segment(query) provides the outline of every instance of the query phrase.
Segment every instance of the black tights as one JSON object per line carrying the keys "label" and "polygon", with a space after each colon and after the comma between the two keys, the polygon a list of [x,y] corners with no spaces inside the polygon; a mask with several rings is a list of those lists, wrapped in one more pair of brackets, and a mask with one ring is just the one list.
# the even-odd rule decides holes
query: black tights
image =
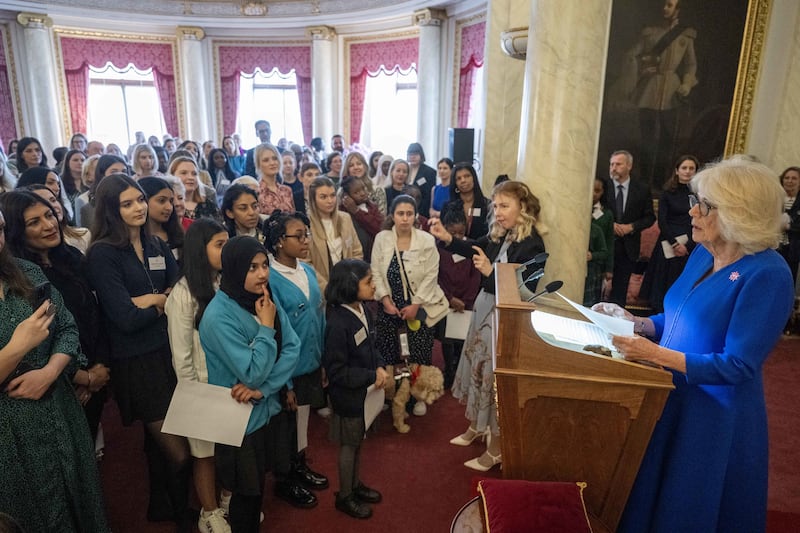
{"label": "black tights", "polygon": [[189,482],[191,471],[190,453],[187,440],[183,437],[160,432],[164,420],[160,420],[145,424],[144,449],[147,460],[150,480],[150,504],[148,508],[148,517],[152,520],[167,520],[171,519],[180,520],[188,508]]}
{"label": "black tights", "polygon": [[228,519],[232,533],[258,533],[260,525],[260,518],[262,502],[262,495],[250,496],[234,493],[231,498]]}
{"label": "black tights", "polygon": [[341,445],[339,453],[338,465],[340,486],[339,495],[340,498],[345,498],[350,495],[355,487],[360,483],[359,478],[359,466],[360,446]]}

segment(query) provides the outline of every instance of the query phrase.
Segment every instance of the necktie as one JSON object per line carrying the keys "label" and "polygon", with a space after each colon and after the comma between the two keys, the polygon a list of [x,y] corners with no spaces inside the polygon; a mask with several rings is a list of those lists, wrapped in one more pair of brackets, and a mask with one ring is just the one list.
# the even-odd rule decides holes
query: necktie
{"label": "necktie", "polygon": [[616,208],[617,220],[621,222],[622,218],[624,209],[624,199],[623,192],[624,188],[621,184],[617,186],[616,203]]}

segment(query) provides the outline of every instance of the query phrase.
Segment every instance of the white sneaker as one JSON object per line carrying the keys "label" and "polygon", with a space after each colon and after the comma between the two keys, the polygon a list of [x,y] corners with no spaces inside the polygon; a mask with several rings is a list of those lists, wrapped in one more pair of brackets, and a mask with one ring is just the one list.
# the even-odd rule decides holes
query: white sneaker
{"label": "white sneaker", "polygon": [[223,509],[218,508],[210,512],[201,511],[198,523],[198,528],[201,533],[231,533],[231,528],[225,519]]}
{"label": "white sneaker", "polygon": [[[220,492],[219,504],[225,518],[229,517],[229,510],[232,493],[226,496],[224,493]],[[264,518],[263,512],[260,513],[260,518],[259,523],[263,522]],[[202,512],[201,515],[202,518]]]}
{"label": "white sneaker", "polygon": [[424,416],[427,412],[427,408],[426,403],[421,401],[417,401],[414,406],[413,409],[413,414],[416,416]]}
{"label": "white sneaker", "polygon": [[326,406],[317,410],[317,414],[322,417],[324,418],[328,418],[332,415],[332,411],[331,408]]}

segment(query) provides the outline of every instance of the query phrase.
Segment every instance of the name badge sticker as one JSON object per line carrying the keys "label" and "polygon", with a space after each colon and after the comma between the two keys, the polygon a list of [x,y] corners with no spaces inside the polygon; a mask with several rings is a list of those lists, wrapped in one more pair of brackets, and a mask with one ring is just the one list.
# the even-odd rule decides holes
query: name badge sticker
{"label": "name badge sticker", "polygon": [[452,259],[454,263],[458,263],[466,259],[467,258],[463,256],[458,254],[453,253],[455,254],[452,254]]}
{"label": "name badge sticker", "polygon": [[166,270],[166,262],[164,256],[158,256],[156,257],[148,257],[148,264],[150,270]]}
{"label": "name badge sticker", "polygon": [[481,216],[481,208],[477,207],[472,209],[472,216],[477,217]]}
{"label": "name badge sticker", "polygon": [[354,336],[354,340],[356,344],[356,346],[360,346],[366,339],[367,337],[367,333],[364,327],[362,327]]}
{"label": "name badge sticker", "polygon": [[416,181],[417,185],[421,186],[427,183],[427,179],[425,177],[421,177],[423,178],[420,178]]}

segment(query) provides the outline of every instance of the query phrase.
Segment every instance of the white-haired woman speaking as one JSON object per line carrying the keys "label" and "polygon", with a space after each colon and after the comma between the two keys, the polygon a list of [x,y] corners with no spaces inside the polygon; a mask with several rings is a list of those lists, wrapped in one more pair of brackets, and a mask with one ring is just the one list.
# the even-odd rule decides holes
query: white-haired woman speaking
{"label": "white-haired woman speaking", "polygon": [[688,209],[692,220],[692,238],[697,244],[684,270],[665,296],[663,313],[646,318],[634,317],[613,304],[598,304],[594,307],[610,314],[621,313],[634,322],[637,336],[612,338],[615,345],[626,359],[656,363],[674,372],[674,386],[655,429],[618,531],[736,531],[763,532],[766,526],[768,437],[761,367],[781,335],[793,302],[793,281],[785,261],[774,249],[779,242],[784,194],[774,173],[763,165],[737,156],[705,168],[692,179]]}

